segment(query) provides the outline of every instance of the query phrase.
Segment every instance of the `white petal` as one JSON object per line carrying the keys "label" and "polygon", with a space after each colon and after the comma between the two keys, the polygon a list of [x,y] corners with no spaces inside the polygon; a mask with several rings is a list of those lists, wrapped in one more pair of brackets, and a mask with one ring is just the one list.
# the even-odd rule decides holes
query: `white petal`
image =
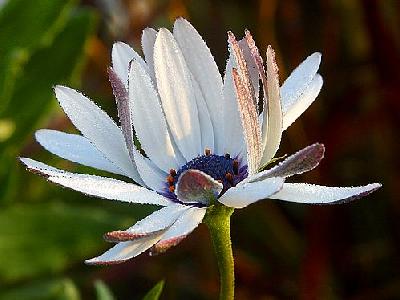
{"label": "white petal", "polygon": [[133,241],[123,242],[119,243],[101,255],[99,256],[85,261],[86,264],[93,265],[108,265],[121,263],[126,261],[140,254],[145,251],[151,247],[160,240],[163,233],[163,231],[156,234],[147,236]]}
{"label": "white petal", "polygon": [[250,204],[260,200],[265,199],[269,197],[280,190],[282,187],[284,180],[283,178],[273,177],[260,181],[252,182],[240,185],[229,189],[217,200],[227,206],[237,208],[242,208]]}
{"label": "white petal", "polygon": [[110,161],[99,151],[96,148],[89,140],[82,136],[74,134],[69,134],[54,130],[43,129],[36,131],[35,136],[37,141],[48,151],[60,157],[76,163],[113,173],[122,175],[126,175]]}
{"label": "white petal", "polygon": [[152,204],[166,206],[172,203],[170,200],[152,191],[134,184],[124,182],[119,180],[92,175],[72,173],[57,169],[37,161],[27,158],[21,158],[21,160],[30,171],[34,172],[46,177],[50,181],[83,193],[89,195],[107,199],[133,203]]}
{"label": "white petal", "polygon": [[186,210],[174,224],[167,230],[158,243],[154,245],[152,251],[156,253],[163,252],[169,248],[176,245],[178,243],[195,229],[201,222],[206,212],[206,208],[191,207],[190,209]]}
{"label": "white petal", "polygon": [[169,132],[168,131],[166,120],[159,101],[159,97],[154,87],[148,74],[141,64],[134,60],[131,64],[131,68],[129,82],[129,95],[132,118],[136,134],[140,142],[148,157],[161,169],[167,172],[172,168],[177,169],[184,162],[177,150],[174,146]]}
{"label": "white petal", "polygon": [[128,176],[137,182],[142,183],[135,166],[131,160],[125,142],[124,137],[120,129],[110,117],[94,103],[80,93],[72,89],[62,86],[56,86],[55,90],[56,96],[61,106],[77,129],[101,152],[112,162]]}
{"label": "white petal", "polygon": [[301,174],[305,172],[309,171],[315,168],[323,158],[325,149],[322,144],[316,143],[305,148],[299,151],[287,158],[283,161],[274,167],[270,169],[260,172],[241,181],[238,185],[244,184],[248,182],[252,182],[262,180],[266,178],[275,177],[282,177],[286,178],[296,174]]}
{"label": "white petal", "polygon": [[134,59],[138,60],[141,65],[145,68],[147,68],[146,64],[142,58],[128,45],[122,42],[117,42],[113,44],[112,53],[112,61],[113,69],[121,79],[127,88],[128,86],[129,63]]}
{"label": "white petal", "polygon": [[135,150],[133,155],[135,160],[138,171],[146,186],[155,191],[161,192],[165,189],[166,185],[166,179],[168,174],[159,169],[152,161],[147,158],[143,157],[139,152]]}
{"label": "white petal", "polygon": [[369,184],[365,186],[351,187],[329,187],[303,183],[285,183],[279,192],[269,197],[269,198],[282,200],[291,202],[313,204],[343,203],[363,197],[371,193],[381,187],[381,184],[377,183]]}
{"label": "white petal", "polygon": [[[196,30],[188,21],[182,18],[179,18],[175,21],[173,33],[185,59],[188,67],[196,82],[197,82],[204,97],[205,103],[211,119],[215,140],[222,139],[224,138],[223,133],[221,113],[224,109],[222,101],[222,79],[217,66],[209,48]],[[217,152],[222,149],[216,149]]]}
{"label": "white petal", "polygon": [[282,112],[284,113],[283,120],[283,130],[286,130],[305,110],[311,105],[318,95],[320,91],[323,84],[323,78],[318,74],[316,74],[313,79],[309,84],[309,85],[301,95],[288,107]]}
{"label": "white petal", "polygon": [[104,236],[107,241],[114,242],[118,242],[138,239],[143,237],[147,235],[152,235],[156,234],[160,231],[166,229],[172,225],[184,212],[191,207],[179,204],[172,204],[162,208],[154,212],[150,215],[143,219],[139,221],[128,229],[124,231],[115,231],[107,233]]}
{"label": "white petal", "polygon": [[281,88],[282,104],[282,108],[284,112],[287,112],[290,108],[304,92],[310,83],[313,79],[317,72],[321,61],[321,53],[316,52],[306,58],[290,75],[283,84]]}
{"label": "white petal", "polygon": [[262,141],[263,145],[263,156],[261,161],[261,165],[268,163],[274,156],[279,148],[282,134],[282,114],[280,93],[278,67],[275,60],[275,53],[271,46],[268,46],[266,56],[267,54],[266,67],[267,71],[266,78],[266,87],[264,86],[266,92],[266,96],[264,100],[263,121],[263,129],[262,127],[263,139]]}
{"label": "white petal", "polygon": [[201,135],[201,150],[210,149],[211,153],[215,153],[214,140],[214,130],[209,111],[206,103],[202,93],[196,81],[192,80],[193,87],[195,95],[198,112],[198,116],[199,120]]}
{"label": "white petal", "polygon": [[161,102],[165,113],[168,124],[175,141],[184,157],[189,161],[198,155],[202,155],[201,142],[201,137],[198,113],[192,82],[191,75],[181,52],[172,34],[165,28],[160,29],[155,43],[154,54],[154,60],[157,85],[161,98]]}
{"label": "white petal", "polygon": [[239,155],[243,158],[246,158],[246,153],[245,146],[242,123],[241,122],[237,99],[232,74],[232,70],[235,65],[233,56],[231,53],[229,60],[227,61],[223,89],[223,106],[224,108],[221,112],[221,117],[223,121],[223,125],[222,126],[224,130],[223,138],[217,140],[217,149],[221,149],[218,154],[222,155],[228,152],[233,158]]}
{"label": "white petal", "polygon": [[145,60],[149,69],[149,73],[152,80],[155,85],[156,82],[154,70],[154,59],[153,61],[154,46],[157,35],[157,31],[155,29],[151,28],[147,28],[143,30],[142,35],[141,41],[143,53],[144,53]]}

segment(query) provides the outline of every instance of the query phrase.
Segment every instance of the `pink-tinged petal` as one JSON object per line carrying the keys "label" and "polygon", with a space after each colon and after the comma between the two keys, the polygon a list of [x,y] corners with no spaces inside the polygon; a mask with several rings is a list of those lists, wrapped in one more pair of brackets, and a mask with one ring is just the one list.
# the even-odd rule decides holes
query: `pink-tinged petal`
{"label": "pink-tinged petal", "polygon": [[191,208],[184,212],[178,220],[165,232],[160,241],[159,241],[152,247],[151,252],[152,255],[161,253],[166,251],[171,247],[176,245],[195,229],[202,221],[206,212],[206,208],[191,207]]}
{"label": "pink-tinged petal", "polygon": [[93,175],[71,173],[61,170],[55,168],[34,160],[27,158],[20,158],[21,162],[26,166],[28,170],[43,176],[49,181],[85,194],[105,199],[115,200],[132,203],[151,204],[166,206],[170,205],[173,202],[155,192],[131,183],[127,183],[119,180]]}
{"label": "pink-tinged petal", "polygon": [[330,187],[304,183],[285,183],[279,192],[269,197],[269,198],[282,200],[291,202],[311,204],[337,204],[344,203],[361,198],[373,192],[381,187],[381,184],[377,183],[369,184],[365,186],[351,187]]}
{"label": "pink-tinged petal", "polygon": [[142,147],[150,159],[163,171],[168,172],[171,168],[176,169],[186,162],[173,142],[172,137],[169,131],[164,113],[161,106],[159,96],[153,84],[147,71],[135,60],[131,62],[131,68],[129,78],[129,98],[131,110],[131,115],[135,130]]}
{"label": "pink-tinged petal", "polygon": [[56,86],[55,89],[56,96],[61,106],[77,129],[108,159],[124,172],[124,174],[139,183],[142,183],[138,173],[134,164],[130,159],[128,150],[126,146],[124,136],[121,130],[109,116],[94,103],[82,94],[70,88],[62,86]]}
{"label": "pink-tinged petal", "polygon": [[132,258],[137,256],[147,250],[159,241],[164,232],[164,230],[157,234],[148,236],[132,241],[123,242],[119,243],[101,255],[97,257],[87,260],[84,262],[89,265],[110,265],[122,263]]}
{"label": "pink-tinged petal", "polygon": [[193,87],[191,74],[180,49],[171,33],[167,29],[163,28],[158,31],[154,49],[154,60],[157,85],[160,94],[162,107],[168,124],[175,141],[184,158],[188,161],[203,153],[204,149],[201,149],[201,136],[197,105],[196,102],[196,95]]}
{"label": "pink-tinged petal", "polygon": [[256,174],[251,177],[246,178],[245,180],[239,183],[239,185],[249,182],[258,181],[262,180],[266,178],[275,177],[282,177],[286,178],[296,174],[301,174],[311,170],[318,166],[320,162],[324,156],[325,148],[323,144],[316,143],[301,150],[290,156],[280,163],[274,167],[270,169]]}
{"label": "pink-tinged petal", "polygon": [[79,164],[121,175],[126,175],[101,153],[89,140],[82,136],[75,134],[69,134],[54,130],[42,129],[35,132],[36,140],[48,151],[60,157]]}
{"label": "pink-tinged petal", "polygon": [[256,173],[258,169],[262,154],[261,149],[261,134],[258,122],[258,115],[256,106],[257,102],[254,95],[254,91],[243,54],[233,33],[228,32],[228,40],[232,48],[233,52],[238,68],[232,70],[233,79],[236,90],[236,92],[243,130],[246,143],[248,171],[250,176]]}
{"label": "pink-tinged petal", "polygon": [[260,129],[258,123],[258,119],[257,112],[255,108],[254,104],[248,96],[248,91],[244,87],[244,85],[239,74],[238,74],[236,69],[233,69],[232,73],[235,85],[242,125],[245,139],[246,143],[246,147],[248,170],[250,176],[256,173],[258,169],[260,163],[261,157],[261,134]]}
{"label": "pink-tinged petal", "polygon": [[[221,101],[222,97],[222,79],[217,66],[209,49],[204,41],[194,27],[186,20],[182,18],[178,18],[174,24],[173,34],[179,46],[186,61],[188,67],[199,87],[200,91],[204,97],[204,102],[206,106],[206,110],[209,114],[211,123],[216,141],[219,139],[223,139],[223,120],[221,117],[221,112],[225,109]],[[215,149],[215,151],[219,151],[221,149]]]}
{"label": "pink-tinged petal", "polygon": [[315,76],[318,70],[321,60],[321,53],[316,52],[306,58],[290,75],[285,81],[281,87],[282,105],[282,109],[284,113],[287,113],[305,91]]}
{"label": "pink-tinged petal", "polygon": [[223,188],[223,184],[217,181],[207,174],[201,171],[193,169],[188,170],[183,172],[179,177],[176,186],[176,194],[179,200],[185,202],[189,202],[202,203],[206,204],[210,202],[210,200],[215,199],[219,195]]}
{"label": "pink-tinged petal", "polygon": [[218,201],[227,206],[237,208],[242,208],[260,200],[265,199],[276,193],[281,189],[284,182],[284,178],[275,177],[271,178],[268,178],[261,181],[251,182],[228,189],[218,200]]}
{"label": "pink-tinged petal", "polygon": [[116,73],[121,79],[121,80],[126,87],[128,87],[128,82],[129,66],[130,62],[134,59],[138,61],[145,69],[147,66],[143,59],[128,45],[122,42],[117,42],[113,44],[112,53],[112,64],[113,68]]}
{"label": "pink-tinged petal", "polygon": [[267,80],[265,89],[267,97],[264,97],[263,123],[262,130],[263,156],[260,164],[266,164],[273,158],[279,148],[282,134],[282,114],[280,94],[279,81],[278,67],[275,60],[275,53],[271,46],[268,46],[266,55],[267,55],[266,67],[267,69]]}
{"label": "pink-tinged petal", "polygon": [[323,81],[322,77],[318,74],[316,74],[313,79],[305,90],[290,107],[283,111],[284,114],[283,119],[283,130],[285,130],[305,111],[314,101],[318,95],[323,85]]}
{"label": "pink-tinged petal", "polygon": [[125,230],[121,231],[115,231],[107,233],[104,236],[107,241],[114,242],[119,242],[139,239],[151,235],[156,235],[161,231],[169,228],[184,212],[191,207],[179,204],[172,204],[162,208],[152,213],[152,214],[141,220],[131,227]]}
{"label": "pink-tinged petal", "polygon": [[133,142],[134,141],[133,124],[131,118],[129,103],[129,97],[128,92],[126,86],[111,67],[108,70],[109,78],[117,105],[118,116],[120,121],[121,129],[124,136],[126,145],[131,159],[133,162],[134,160],[133,152],[136,148]]}
{"label": "pink-tinged petal", "polygon": [[[238,42],[240,49],[242,50],[243,56],[246,62],[247,67],[251,81],[253,88],[255,97],[258,101],[259,95],[259,91],[260,87],[259,82],[260,79],[257,65],[253,57],[251,49],[247,41],[246,37],[245,37]],[[256,105],[256,107],[259,114],[258,108],[258,105]]]}
{"label": "pink-tinged petal", "polygon": [[151,28],[145,28],[142,33],[141,42],[142,48],[144,55],[146,63],[149,69],[149,74],[154,84],[156,83],[154,68],[154,62],[153,58],[154,52],[154,46],[156,39],[157,35],[157,31],[155,29]]}

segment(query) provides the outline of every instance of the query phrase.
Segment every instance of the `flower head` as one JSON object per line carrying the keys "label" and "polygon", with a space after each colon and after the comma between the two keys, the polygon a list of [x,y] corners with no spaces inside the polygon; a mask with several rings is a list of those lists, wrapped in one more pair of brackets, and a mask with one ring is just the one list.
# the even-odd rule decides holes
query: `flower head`
{"label": "flower head", "polygon": [[[159,253],[178,243],[201,223],[209,206],[218,205],[241,208],[262,199],[276,199],[304,203],[336,203],[351,200],[367,194],[379,188],[379,183],[358,187],[327,187],[301,183],[284,183],[288,177],[308,171],[316,167],[325,154],[323,145],[316,143],[290,156],[274,167],[264,170],[278,150],[282,134],[307,108],[316,98],[322,86],[322,77],[317,73],[321,58],[319,53],[312,54],[294,70],[288,79],[280,86],[277,66],[273,49],[268,45],[265,65],[249,31],[240,42],[229,31],[228,38],[230,53],[224,78],[220,74],[208,47],[190,23],[181,18],[175,22],[173,33],[164,28],[158,30],[144,29],[142,37],[143,59],[129,46],[120,42],[114,44],[112,52],[112,65],[108,72],[117,103],[120,127],[96,104],[80,93],[65,86],[57,86],[54,91],[61,106],[81,135],[64,133],[52,130],[38,130],[35,138],[44,148],[65,159],[108,172],[125,176],[130,182],[94,175],[70,173],[27,158],[20,158],[27,168],[44,176],[50,181],[89,195],[132,203],[155,204],[163,207],[126,230],[105,233],[105,240],[117,244],[102,255],[86,261],[90,264],[107,264],[125,261],[151,248],[151,253]],[[141,152],[134,145],[134,130],[141,145]],[[260,82],[264,95],[259,95]]]}

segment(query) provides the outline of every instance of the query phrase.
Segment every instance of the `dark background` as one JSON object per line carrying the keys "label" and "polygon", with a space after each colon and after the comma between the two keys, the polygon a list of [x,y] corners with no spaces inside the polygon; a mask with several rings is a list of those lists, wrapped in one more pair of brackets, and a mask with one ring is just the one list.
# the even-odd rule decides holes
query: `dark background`
{"label": "dark background", "polygon": [[66,84],[83,91],[115,118],[116,111],[107,75],[113,41],[124,40],[140,52],[140,31],[146,27],[171,27],[177,15],[188,18],[205,39],[222,71],[227,57],[226,31],[231,30],[240,38],[245,28],[249,28],[263,53],[269,43],[275,48],[282,82],[305,57],[318,50],[323,53],[320,71],[325,83],[316,102],[286,132],[278,155],[289,154],[317,141],[324,143],[327,149],[325,159],[317,169],[294,180],[329,185],[359,185],[371,182],[383,182],[383,188],[368,197],[349,204],[333,206],[310,206],[266,200],[234,213],[232,220],[232,232],[236,269],[236,299],[400,299],[400,231],[399,170],[400,72],[400,2],[395,0],[247,1],[197,1],[161,0],[114,1],[9,0],[0,10],[0,299],[106,299],[106,284],[117,299],[141,299],[152,286],[164,278],[165,284],[161,299],[216,299],[218,292],[218,273],[207,229],[203,224],[178,246],[160,256],[152,257],[144,254],[122,265],[107,267],[84,266],[83,260],[99,254],[109,246],[101,239],[104,232],[128,226],[155,208],[95,199],[49,184],[37,176],[27,173],[16,160],[16,156],[29,156],[59,167],[80,172],[94,172],[50,155],[33,141],[33,132],[42,127],[74,132],[72,126],[58,107],[50,88],[56,84]]}

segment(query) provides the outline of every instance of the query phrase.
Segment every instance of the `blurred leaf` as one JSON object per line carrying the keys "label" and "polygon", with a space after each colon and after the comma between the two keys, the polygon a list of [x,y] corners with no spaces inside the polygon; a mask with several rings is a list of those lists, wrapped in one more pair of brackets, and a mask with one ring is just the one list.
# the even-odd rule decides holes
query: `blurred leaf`
{"label": "blurred leaf", "polygon": [[[15,127],[12,136],[0,144],[1,161],[12,162],[11,168],[2,168],[0,171],[0,181],[4,182],[17,164],[15,158],[24,144],[27,136],[31,135],[33,130],[37,127],[38,122],[44,117],[53,103],[55,104],[52,87],[56,84],[69,82],[71,79],[78,80],[77,68],[81,66],[83,56],[83,52],[87,39],[93,30],[95,21],[94,15],[92,11],[87,9],[76,9],[71,14],[64,28],[56,37],[53,45],[41,49],[35,52],[24,67],[24,76],[19,79],[15,84],[15,89],[10,103],[12,104],[0,117],[15,123]],[[12,196],[17,196],[9,188],[14,185],[10,181],[9,184],[0,186],[0,193],[2,201],[6,201],[5,195]]]}
{"label": "blurred leaf", "polygon": [[103,281],[99,280],[98,280],[96,281],[95,282],[95,288],[96,290],[97,300],[114,300],[115,298],[112,293],[108,287]]}
{"label": "blurred leaf", "polygon": [[7,1],[0,11],[0,100],[0,111],[2,111],[12,95],[13,85],[17,78],[21,70],[23,65],[28,59],[33,50],[41,46],[50,45],[54,37],[63,27],[67,19],[70,10],[72,6],[76,1],[71,0],[67,1],[63,0],[38,0],[34,1],[16,0]]}
{"label": "blurred leaf", "polygon": [[47,204],[25,205],[15,205],[0,212],[0,281],[9,282],[47,273],[53,273],[64,269],[74,263],[83,264],[83,260],[94,255],[99,251],[100,245],[105,245],[101,238],[103,233],[114,228],[120,228],[123,223],[120,216],[115,215],[101,208],[90,208],[82,206],[71,206],[54,202]]}
{"label": "blurred leaf", "polygon": [[64,279],[60,280],[54,280],[46,282],[38,282],[30,283],[27,285],[12,289],[0,294],[0,300],[17,300],[21,299],[26,300],[81,300],[79,292],[72,280],[68,279]]}
{"label": "blurred leaf", "polygon": [[57,102],[50,101],[54,99],[52,87],[56,84],[65,83],[76,78],[71,78],[72,75],[77,75],[76,68],[79,67],[83,57],[83,52],[86,41],[92,31],[94,23],[94,15],[90,10],[82,9],[74,11],[64,29],[55,39],[53,45],[36,52],[31,58],[24,68],[24,76],[20,79],[16,85],[15,92],[12,98],[12,105],[9,110],[9,115],[15,119],[16,123],[16,129],[13,136],[8,142],[14,143],[19,141],[31,133],[32,130],[47,111],[50,105]]}
{"label": "blurred leaf", "polygon": [[162,292],[164,285],[164,280],[162,280],[156,284],[144,297],[143,300],[158,300]]}

